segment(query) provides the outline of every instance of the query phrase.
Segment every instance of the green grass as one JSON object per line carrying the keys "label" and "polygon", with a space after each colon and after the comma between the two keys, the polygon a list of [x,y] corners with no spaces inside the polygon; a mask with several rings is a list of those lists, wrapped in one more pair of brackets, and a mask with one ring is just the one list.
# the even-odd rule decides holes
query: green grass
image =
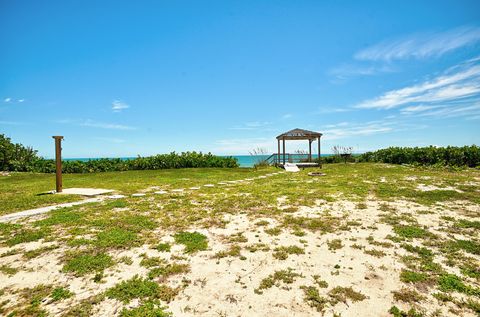
{"label": "green grass", "polygon": [[[193,168],[189,169],[155,170],[75,174],[63,174],[63,188],[84,187],[90,187],[114,189],[127,194],[133,193],[151,186],[156,186],[161,183],[171,188],[197,186],[227,179],[235,179],[247,177],[253,174],[268,173],[269,169],[257,173],[248,168],[226,169],[218,168]],[[41,194],[55,189],[55,174],[27,173],[11,173],[10,177],[0,177],[0,202],[1,208],[0,215],[23,210],[59,203],[76,201],[82,199],[79,195],[43,195]]]}
{"label": "green grass", "polygon": [[302,288],[304,292],[304,300],[310,307],[314,308],[319,312],[323,312],[325,308],[329,301],[324,297],[320,296],[319,292],[317,288],[312,286],[307,286],[309,287],[302,287]]}
{"label": "green grass", "polygon": [[66,262],[62,270],[65,272],[71,272],[77,276],[83,276],[83,275],[95,272],[103,272],[103,270],[113,265],[114,263],[112,257],[105,253],[73,252],[67,256]]}
{"label": "green grass", "polygon": [[120,313],[120,317],[169,317],[173,315],[166,311],[166,307],[162,306],[159,301],[147,301],[142,303],[137,307],[128,309],[124,308]]}
{"label": "green grass", "polygon": [[208,248],[208,240],[206,236],[198,232],[180,232],[176,234],[175,233],[174,238],[176,243],[182,244],[185,246],[184,253],[192,253],[205,250]]}
{"label": "green grass", "polygon": [[305,254],[305,252],[303,248],[293,245],[291,246],[284,246],[278,247],[274,249],[273,257],[280,260],[284,260],[288,258],[288,256],[294,254],[294,255],[298,255]]}
{"label": "green grass", "polygon": [[407,270],[402,270],[401,274],[400,275],[400,279],[402,282],[409,283],[414,283],[423,282],[428,281],[429,277],[428,275],[424,273],[411,271]]}
{"label": "green grass", "polygon": [[56,287],[52,292],[51,296],[53,301],[58,301],[72,297],[74,295],[72,292],[65,288],[61,287]]}
{"label": "green grass", "polygon": [[134,276],[132,279],[122,282],[107,290],[104,294],[109,298],[116,299],[126,304],[135,299],[140,299],[153,300],[160,299],[164,301],[169,302],[175,297],[178,291],[168,286],[159,284],[148,279],[143,279],[138,276]]}
{"label": "green grass", "polygon": [[275,271],[274,273],[263,279],[260,283],[259,287],[254,290],[256,294],[262,294],[263,290],[270,288],[282,282],[286,284],[290,284],[294,282],[296,278],[301,276],[300,274],[296,273],[293,269],[289,268],[285,270]]}

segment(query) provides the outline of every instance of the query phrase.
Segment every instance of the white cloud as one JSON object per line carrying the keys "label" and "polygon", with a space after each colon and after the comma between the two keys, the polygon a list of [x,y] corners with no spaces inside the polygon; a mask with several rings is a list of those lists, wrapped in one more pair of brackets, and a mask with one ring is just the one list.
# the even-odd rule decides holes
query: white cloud
{"label": "white cloud", "polygon": [[20,103],[22,103],[26,100],[24,99],[19,99],[18,102]]}
{"label": "white cloud", "polygon": [[292,117],[293,115],[289,113],[285,114],[282,116],[282,119],[288,119]]}
{"label": "white cloud", "polygon": [[4,102],[8,103],[12,101],[12,98],[8,97],[4,99]]}
{"label": "white cloud", "polygon": [[362,50],[355,54],[355,58],[359,60],[384,61],[413,58],[419,59],[423,59],[442,55],[453,50],[476,43],[480,41],[480,27],[464,26],[446,31],[433,33],[418,33],[394,40],[385,41]]}
{"label": "white cloud", "polygon": [[389,109],[404,105],[413,105],[421,103],[428,103],[428,104],[453,101],[468,98],[476,95],[480,93],[480,65],[478,65],[478,59],[476,59],[449,69],[444,74],[422,83],[399,89],[386,92],[378,97],[364,101],[354,107],[356,108]]}
{"label": "white cloud", "polygon": [[130,107],[128,104],[119,100],[114,100],[112,103],[112,110],[115,112],[121,112],[121,111]]}
{"label": "white cloud", "polygon": [[229,128],[231,130],[256,130],[267,127],[267,126],[271,125],[271,122],[267,122],[265,121],[263,122],[259,121],[255,121],[253,122],[249,122]]}
{"label": "white cloud", "polygon": [[135,130],[136,128],[134,127],[117,124],[112,123],[108,123],[98,122],[91,120],[87,120],[79,124],[82,126],[98,128],[105,129],[125,130]]}

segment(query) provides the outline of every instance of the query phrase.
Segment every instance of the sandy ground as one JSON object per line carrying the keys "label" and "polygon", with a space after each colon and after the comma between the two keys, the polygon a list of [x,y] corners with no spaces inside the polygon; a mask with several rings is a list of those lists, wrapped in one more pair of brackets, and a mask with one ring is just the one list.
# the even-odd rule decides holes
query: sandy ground
{"label": "sandy ground", "polygon": [[[225,228],[195,229],[208,237],[209,249],[186,258],[183,262],[190,264],[191,272],[169,278],[168,284],[172,286],[181,285],[182,281],[188,280],[189,284],[167,307],[176,316],[310,316],[319,314],[304,301],[304,293],[300,286],[314,285],[313,275],[318,275],[329,284],[329,288],[320,290],[325,297],[332,287],[339,286],[350,287],[366,296],[366,300],[327,305],[324,314],[329,317],[336,313],[342,316],[389,316],[388,311],[392,304],[408,310],[408,305],[393,301],[392,292],[405,286],[399,279],[399,272],[404,266],[398,259],[407,251],[396,246],[390,248],[369,246],[367,238],[372,235],[376,241],[388,241],[384,238],[392,232],[392,226],[379,222],[380,202],[370,199],[365,209],[357,209],[354,203],[347,201],[328,203],[321,201],[314,207],[302,207],[291,216],[314,217],[324,215],[328,212],[333,216],[359,221],[361,225],[346,231],[324,234],[306,231],[304,236],[298,237],[285,230],[278,236],[267,235],[263,228],[255,225],[261,219],[269,222],[268,228],[276,227],[276,219],[250,217],[245,214],[227,215],[224,219],[229,222]],[[59,315],[76,302],[102,292],[122,280],[126,280],[137,274],[145,275],[148,270],[140,265],[141,254],[164,257],[167,261],[173,256],[183,256],[183,245],[174,245],[170,253],[159,252],[146,245],[141,247],[113,253],[117,257],[128,256],[133,259],[132,265],[120,264],[106,271],[105,283],[93,283],[90,277],[77,278],[61,273],[60,255],[65,251],[64,247],[56,249],[41,257],[28,261],[23,260],[20,254],[3,257],[0,261],[22,269],[11,277],[0,273],[0,285],[5,288],[19,289],[42,284],[53,284],[66,285],[77,296],[67,300],[46,305],[46,309],[53,315]],[[258,294],[254,292],[264,278],[276,271],[291,268],[301,275],[291,284],[281,283]],[[225,237],[241,232],[249,241],[240,243],[245,260],[238,257],[213,258],[216,252],[228,249]],[[435,231],[440,225],[440,216],[459,216],[453,211],[443,207],[435,214],[418,214],[417,222],[432,229],[434,233],[443,234],[441,230]],[[296,245],[304,248],[305,254],[291,255],[285,260],[277,260],[271,255],[274,247]],[[107,299],[95,309],[95,316],[110,316],[119,312],[124,305],[115,300]],[[428,313],[439,309],[442,316],[455,316],[448,310],[450,303],[441,307],[434,298],[427,294],[427,299],[421,305]],[[424,206],[397,200],[389,205],[396,207],[399,213],[413,213],[424,211]],[[376,257],[366,254],[360,249],[351,246],[355,244],[382,250],[387,254],[383,257]],[[245,247],[256,243],[264,243],[270,246],[270,251],[249,252]],[[344,247],[337,250],[328,250],[327,240],[340,239]],[[56,243],[32,242],[22,245],[27,251]],[[173,242],[170,232],[155,232],[161,240]],[[15,304],[15,296],[5,295],[2,300],[9,299]],[[476,316],[470,311],[461,311],[462,316]],[[475,213],[480,211],[478,206],[470,206]],[[279,205],[285,204],[285,198],[279,197]],[[1,247],[0,254],[9,250],[5,247]],[[135,300],[128,306],[136,306]]]}

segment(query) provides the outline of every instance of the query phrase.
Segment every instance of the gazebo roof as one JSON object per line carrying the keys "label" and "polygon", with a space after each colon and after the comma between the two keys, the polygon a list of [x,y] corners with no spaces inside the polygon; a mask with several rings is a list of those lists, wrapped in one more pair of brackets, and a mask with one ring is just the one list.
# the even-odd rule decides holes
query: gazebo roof
{"label": "gazebo roof", "polygon": [[313,140],[322,136],[322,133],[297,128],[292,130],[291,130],[281,134],[275,138],[279,139],[278,140],[282,139],[289,140]]}

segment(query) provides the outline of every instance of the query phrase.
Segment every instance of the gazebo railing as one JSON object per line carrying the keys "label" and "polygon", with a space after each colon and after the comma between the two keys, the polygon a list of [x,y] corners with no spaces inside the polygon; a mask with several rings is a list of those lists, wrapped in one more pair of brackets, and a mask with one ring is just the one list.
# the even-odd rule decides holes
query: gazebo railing
{"label": "gazebo railing", "polygon": [[[285,153],[285,162],[292,163],[298,163],[315,161],[317,159],[318,155],[313,155],[312,153],[312,157],[310,161],[309,159],[309,155],[307,154],[289,153]],[[278,153],[274,153],[268,157],[265,161],[272,165],[283,164],[283,153],[280,154],[280,159],[279,161]]]}

